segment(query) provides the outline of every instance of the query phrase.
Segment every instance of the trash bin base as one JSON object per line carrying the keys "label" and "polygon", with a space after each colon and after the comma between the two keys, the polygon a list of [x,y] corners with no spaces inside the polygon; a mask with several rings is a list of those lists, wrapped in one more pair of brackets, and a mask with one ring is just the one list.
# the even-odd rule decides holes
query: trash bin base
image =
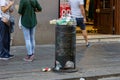
{"label": "trash bin base", "polygon": [[64,69],[62,69],[56,70],[55,68],[51,69],[55,72],[65,72],[70,73],[79,71],[78,70],[78,69],[69,68],[68,70],[68,68]]}

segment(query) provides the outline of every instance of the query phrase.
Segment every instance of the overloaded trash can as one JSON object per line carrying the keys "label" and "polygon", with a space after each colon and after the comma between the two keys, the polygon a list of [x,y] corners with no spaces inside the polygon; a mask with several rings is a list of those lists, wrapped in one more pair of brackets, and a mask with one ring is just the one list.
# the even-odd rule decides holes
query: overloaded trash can
{"label": "overloaded trash can", "polygon": [[58,71],[65,72],[63,71],[69,72],[73,72],[77,71],[76,66],[76,59],[75,61],[76,57],[75,59],[76,55],[76,22],[75,18],[74,18],[69,14],[67,14],[67,15],[58,19],[54,19],[50,21],[50,24],[54,24],[56,25],[55,28],[55,32],[56,30],[55,35],[55,64],[53,69],[54,71]]}
{"label": "overloaded trash can", "polygon": [[54,71],[60,71],[64,72],[64,71],[68,72],[72,72],[77,71],[76,66],[76,59],[75,61],[76,57],[75,59],[76,55],[76,29],[75,25],[56,25],[56,31],[55,38],[56,36],[55,40],[56,38],[55,49],[55,62]]}

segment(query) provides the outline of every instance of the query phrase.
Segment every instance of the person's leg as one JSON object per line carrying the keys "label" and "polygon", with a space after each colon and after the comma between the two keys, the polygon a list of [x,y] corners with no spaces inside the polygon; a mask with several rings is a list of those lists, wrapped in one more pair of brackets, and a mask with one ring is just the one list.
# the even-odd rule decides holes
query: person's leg
{"label": "person's leg", "polygon": [[7,30],[5,25],[0,19],[0,59],[4,60],[8,60],[9,58],[9,52],[7,48],[7,44],[8,45],[6,42],[7,38],[6,30]]}
{"label": "person's leg", "polygon": [[[32,38],[34,38],[34,34],[32,34],[33,33],[31,29],[29,29],[22,26],[23,32],[24,33],[24,39],[25,39],[26,47],[27,48],[27,53],[28,53],[27,56],[24,58],[24,61],[33,61],[34,58],[33,52],[35,51],[33,50],[35,46],[35,42],[34,42],[34,39],[32,39]],[[33,35],[31,39],[31,35]],[[31,32],[32,32],[32,33]]]}
{"label": "person's leg", "polygon": [[5,25],[6,29],[5,30],[4,43],[4,45],[5,49],[9,52],[7,53],[10,53],[10,37],[9,26]]}
{"label": "person's leg", "polygon": [[9,26],[5,25],[6,27],[5,34],[4,45],[6,46],[4,46],[8,53],[7,56],[8,54],[9,58],[13,58],[15,56],[11,54],[10,53],[10,43],[11,39],[10,35],[11,35],[10,31]]}
{"label": "person's leg", "polygon": [[82,34],[85,40],[86,44],[87,45],[88,45],[88,41],[87,32],[86,30],[82,30]]}
{"label": "person's leg", "polygon": [[86,46],[89,47],[88,38],[87,31],[86,30],[86,26],[83,20],[83,18],[76,18],[77,26],[79,26],[82,31],[82,34],[85,40]]}
{"label": "person's leg", "polygon": [[32,51],[33,55],[35,52],[35,28],[37,27],[35,27],[31,29],[30,32],[30,38]]}
{"label": "person's leg", "polygon": [[4,44],[3,42],[4,40],[5,28],[3,22],[2,23],[0,19],[0,57],[3,56]]}
{"label": "person's leg", "polygon": [[27,55],[32,55],[32,50],[30,38],[30,29],[26,28],[23,26],[22,25],[22,29],[24,36],[24,38],[27,50]]}
{"label": "person's leg", "polygon": [[27,61],[33,61],[34,59],[35,47],[35,28],[36,27],[30,29],[30,37],[31,49],[32,53],[29,57],[29,59],[24,60]]}

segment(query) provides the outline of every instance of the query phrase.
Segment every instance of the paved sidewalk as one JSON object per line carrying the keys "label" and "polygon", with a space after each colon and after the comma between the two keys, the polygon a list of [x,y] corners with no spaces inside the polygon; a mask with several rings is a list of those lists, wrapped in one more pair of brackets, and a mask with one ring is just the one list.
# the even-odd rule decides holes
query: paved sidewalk
{"label": "paved sidewalk", "polygon": [[[110,77],[114,78],[115,77],[117,79],[113,79],[113,80],[117,80],[118,77],[120,80],[120,44],[119,42],[115,42],[113,43],[90,43],[93,45],[87,49],[84,44],[77,44],[76,51],[76,64],[78,71],[79,72],[69,73],[59,73],[51,71],[49,72],[42,72],[41,69],[47,67],[54,67],[55,55],[55,46],[53,45],[40,45],[36,46],[35,60],[32,62],[27,62],[23,61],[23,59],[26,54],[26,48],[23,46],[12,46],[11,49],[11,53],[15,55],[15,57],[14,58],[9,60],[10,61],[0,61],[0,80],[66,80],[80,80],[80,77],[84,77],[87,80],[112,80]],[[77,79],[74,79],[72,78],[76,78]],[[109,78],[111,79],[108,79]]]}

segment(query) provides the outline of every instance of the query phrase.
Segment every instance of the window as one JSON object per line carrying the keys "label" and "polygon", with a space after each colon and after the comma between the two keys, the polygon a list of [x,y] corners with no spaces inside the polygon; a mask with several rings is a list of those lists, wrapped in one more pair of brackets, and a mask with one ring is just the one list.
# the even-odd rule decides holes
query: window
{"label": "window", "polygon": [[100,0],[100,7],[104,9],[109,8],[110,8],[110,0]]}

